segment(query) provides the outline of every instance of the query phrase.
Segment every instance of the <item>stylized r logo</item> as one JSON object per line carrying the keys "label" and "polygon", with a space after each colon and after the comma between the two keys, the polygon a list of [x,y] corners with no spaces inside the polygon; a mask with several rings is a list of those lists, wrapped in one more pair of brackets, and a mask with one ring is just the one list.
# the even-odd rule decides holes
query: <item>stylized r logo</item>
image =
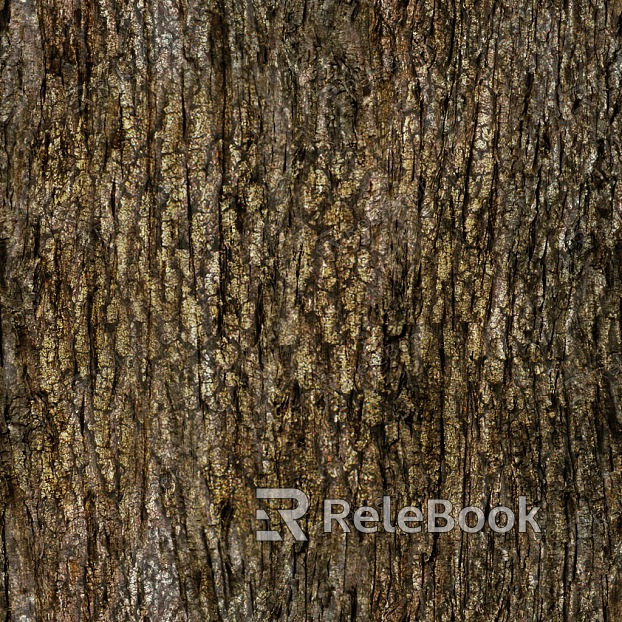
{"label": "stylized r logo", "polygon": [[[277,511],[293,536],[298,541],[307,541],[307,537],[296,521],[305,515],[309,507],[309,501],[307,496],[299,489],[261,488],[257,488],[256,493],[256,499],[293,499],[297,502],[297,506],[292,510],[278,509]],[[282,537],[280,533],[274,530],[257,530],[256,535],[258,541],[282,541]],[[256,514],[257,520],[262,520],[269,521],[269,517],[266,511],[262,509],[257,509]]]}

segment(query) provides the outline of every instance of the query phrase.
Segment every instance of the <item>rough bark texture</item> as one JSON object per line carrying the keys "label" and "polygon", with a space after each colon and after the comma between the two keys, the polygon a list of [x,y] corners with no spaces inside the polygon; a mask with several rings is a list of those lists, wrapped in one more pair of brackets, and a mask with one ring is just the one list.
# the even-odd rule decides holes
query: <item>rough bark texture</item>
{"label": "rough bark texture", "polygon": [[[351,0],[0,0],[0,198],[1,212],[0,619],[8,621],[468,620],[477,621],[622,621],[622,253],[621,108],[622,24],[620,2],[483,0]],[[322,534],[320,500],[328,496],[375,505],[384,493],[402,505],[440,496],[461,504],[514,506],[518,494],[541,506],[542,533],[491,535]],[[307,543],[255,541],[255,486],[301,487],[311,497]]]}

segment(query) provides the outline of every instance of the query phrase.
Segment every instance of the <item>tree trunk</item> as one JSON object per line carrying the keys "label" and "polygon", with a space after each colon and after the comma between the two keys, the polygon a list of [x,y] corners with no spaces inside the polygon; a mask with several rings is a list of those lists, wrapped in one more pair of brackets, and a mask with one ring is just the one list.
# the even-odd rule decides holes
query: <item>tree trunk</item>
{"label": "tree trunk", "polygon": [[[445,2],[434,0],[205,0],[93,0],[0,0],[1,399],[0,432],[0,621],[284,621],[622,621],[622,210],[621,155],[622,5],[598,0]],[[418,533],[323,533],[323,498],[379,507],[387,494],[396,508],[444,498],[459,506],[515,506],[519,495],[538,507],[542,532]],[[300,488],[310,498],[310,511],[300,522],[308,541],[258,542],[257,508],[256,487]]]}

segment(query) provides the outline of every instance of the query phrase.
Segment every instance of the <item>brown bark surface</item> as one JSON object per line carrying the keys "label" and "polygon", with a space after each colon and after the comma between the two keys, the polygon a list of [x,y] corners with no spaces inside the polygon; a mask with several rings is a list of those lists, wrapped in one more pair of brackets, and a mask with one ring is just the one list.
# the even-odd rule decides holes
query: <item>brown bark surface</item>
{"label": "brown bark surface", "polygon": [[[621,135],[622,23],[620,2],[463,0],[0,0],[0,397],[0,621],[310,621],[622,621],[622,234]],[[543,534],[348,534],[322,534],[321,499],[330,497],[377,505],[385,493],[401,506],[441,497],[463,505],[514,507],[519,494],[540,507]],[[306,543],[262,543],[255,540],[255,486],[302,488],[311,499]]]}

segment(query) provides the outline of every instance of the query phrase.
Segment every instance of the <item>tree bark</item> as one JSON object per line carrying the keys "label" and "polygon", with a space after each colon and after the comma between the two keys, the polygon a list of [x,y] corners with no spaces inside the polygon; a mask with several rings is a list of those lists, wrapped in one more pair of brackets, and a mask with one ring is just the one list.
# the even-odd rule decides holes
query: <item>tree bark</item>
{"label": "tree bark", "polygon": [[[406,0],[204,0],[0,0],[0,290],[2,378],[0,428],[0,619],[8,621],[236,621],[241,620],[622,621],[622,244],[621,125],[622,7],[619,2],[572,0],[553,2]],[[513,507],[520,494],[539,507],[542,533],[345,534],[322,532],[322,498],[379,506],[385,494],[399,507],[441,497],[462,505]],[[257,542],[255,487],[295,487],[305,491],[312,505],[302,524],[309,541]]]}

